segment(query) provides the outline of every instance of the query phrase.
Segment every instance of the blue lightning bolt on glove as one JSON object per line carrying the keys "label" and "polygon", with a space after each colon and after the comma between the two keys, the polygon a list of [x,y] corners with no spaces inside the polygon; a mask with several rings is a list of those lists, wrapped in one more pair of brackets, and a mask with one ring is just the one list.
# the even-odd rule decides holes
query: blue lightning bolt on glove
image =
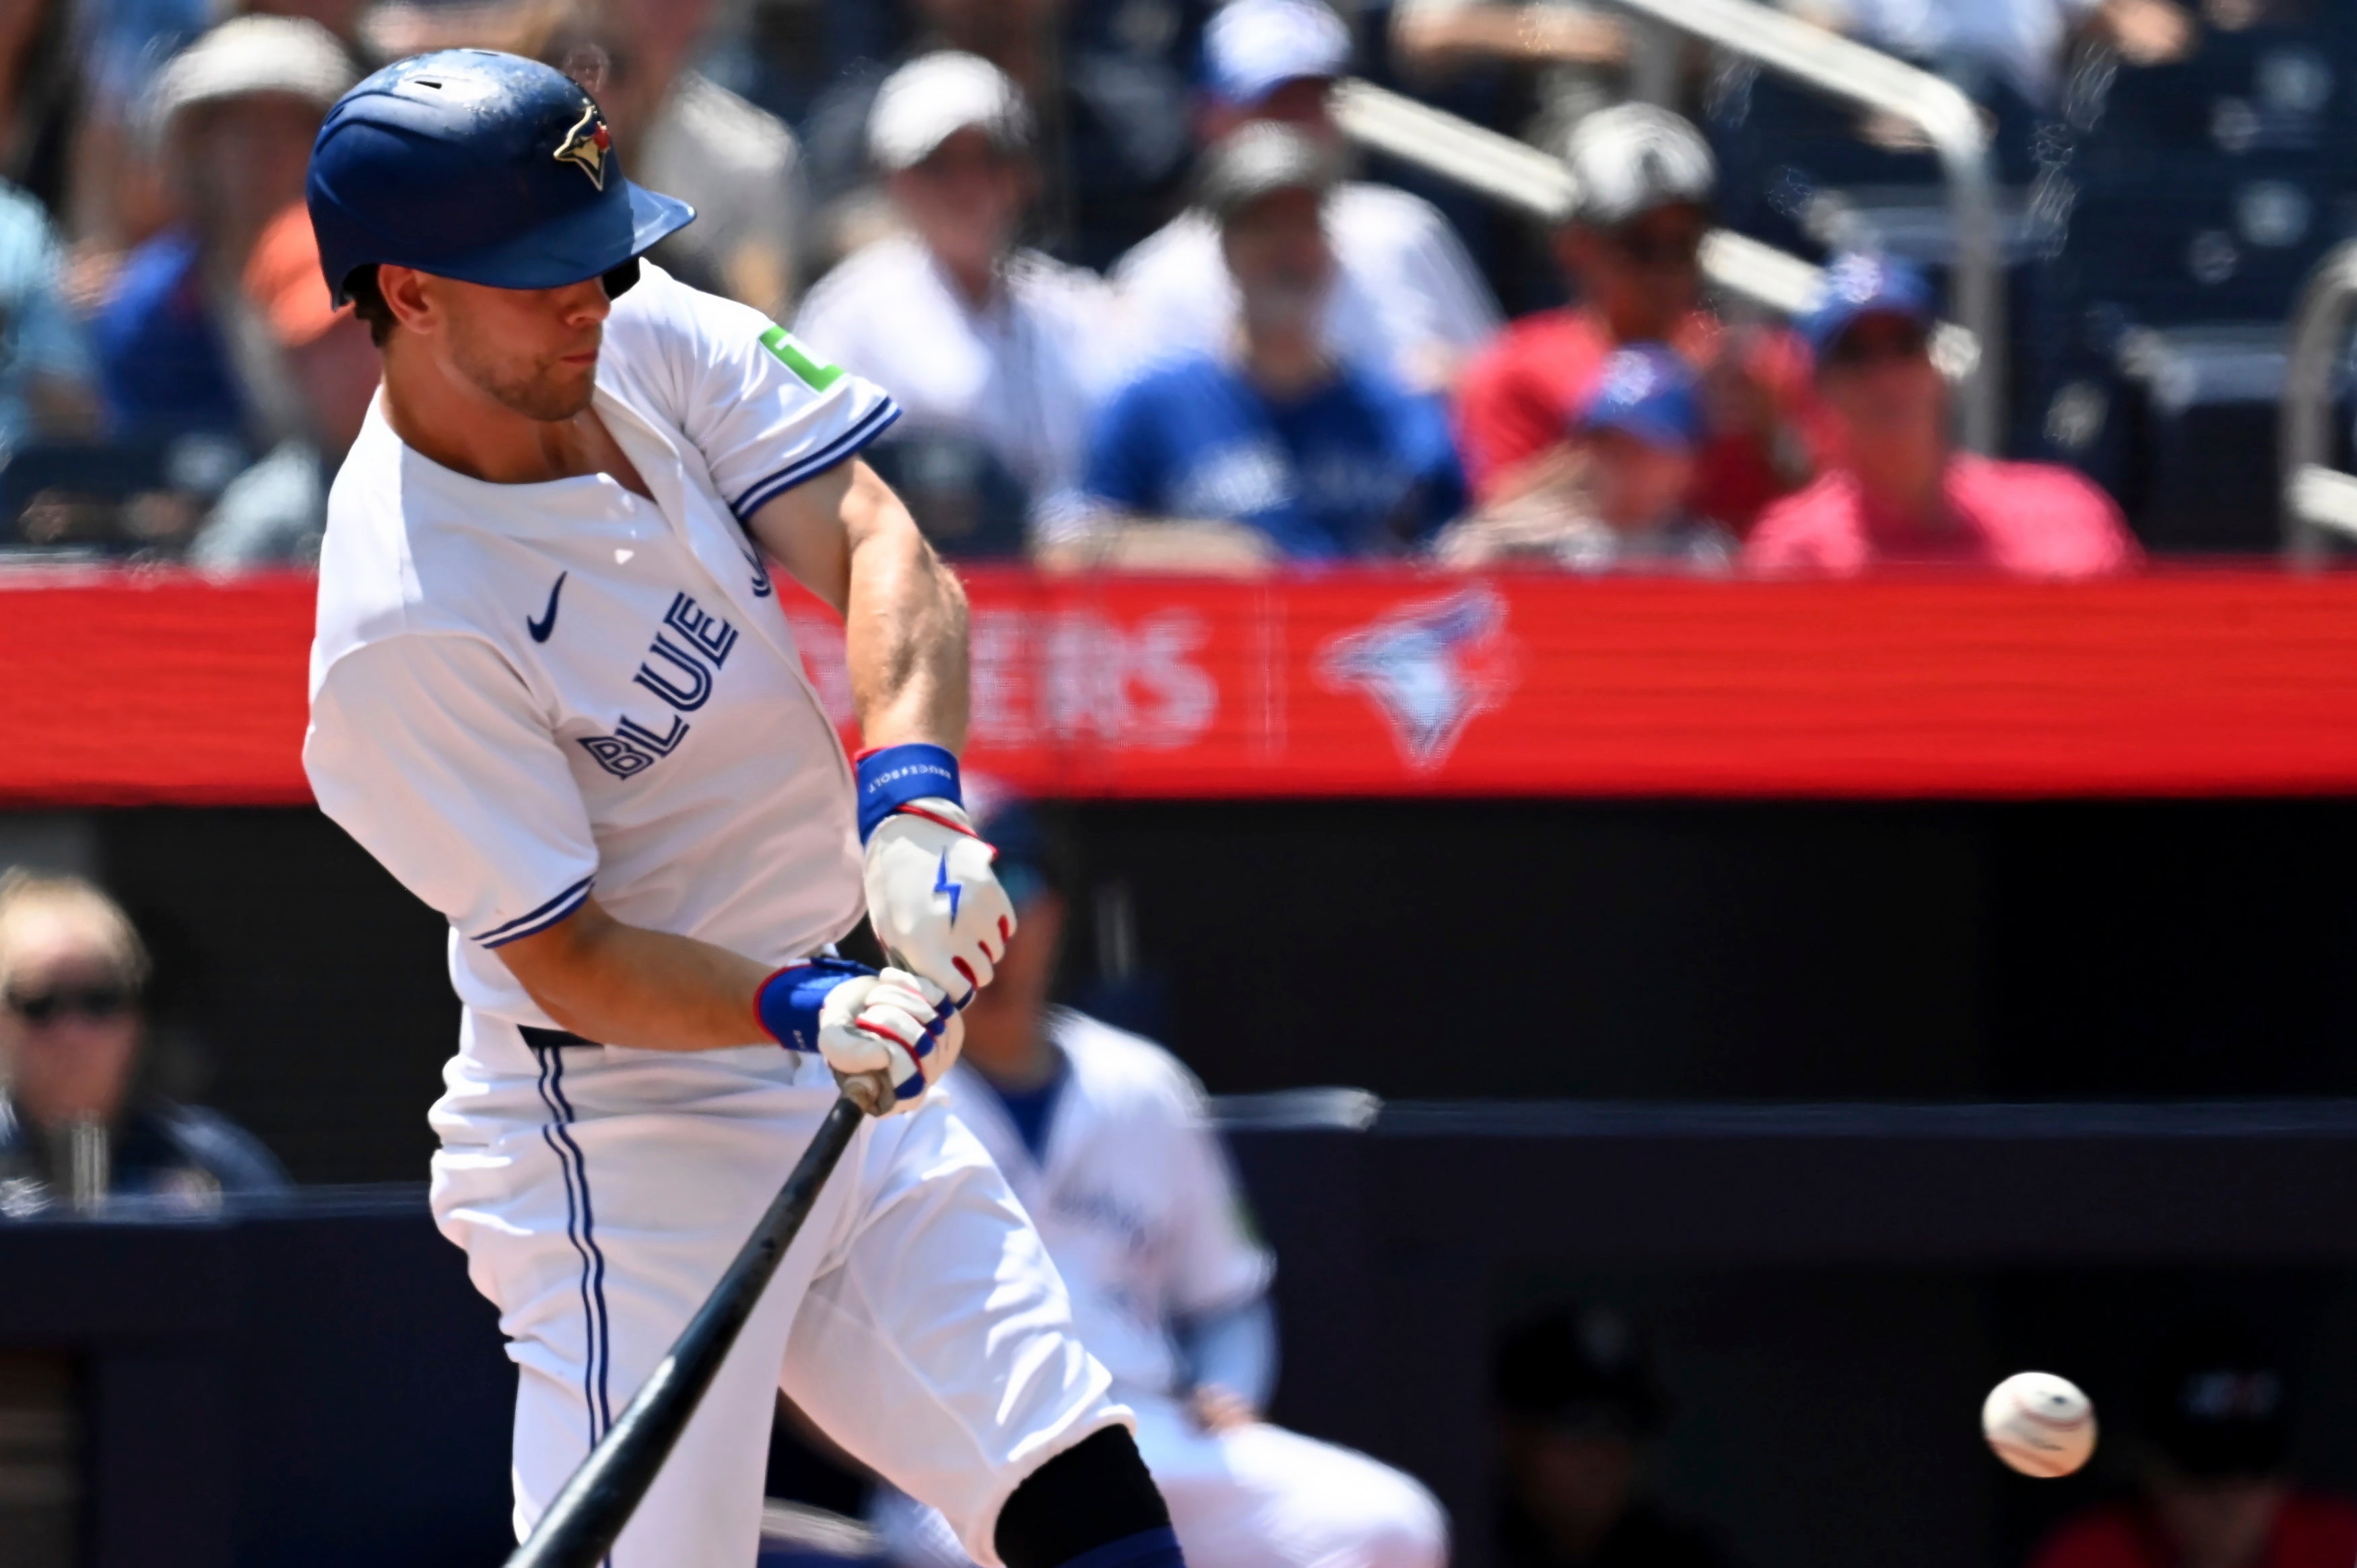
{"label": "blue lightning bolt on glove", "polygon": [[867,1104],[879,1116],[911,1108],[956,1060],[963,1038],[963,1022],[940,988],[898,968],[879,971],[830,956],[788,966],[770,975],[757,991],[753,1008],[763,1029],[786,1048],[820,1054],[841,1080],[879,1078],[890,1090]]}
{"label": "blue lightning bolt on glove", "polygon": [[859,824],[866,846],[864,877],[870,920],[879,941],[896,963],[940,986],[961,1009],[992,978],[1017,926],[1014,906],[991,867],[996,852],[977,835],[963,806],[957,758],[943,747],[909,743],[862,753],[857,763]]}

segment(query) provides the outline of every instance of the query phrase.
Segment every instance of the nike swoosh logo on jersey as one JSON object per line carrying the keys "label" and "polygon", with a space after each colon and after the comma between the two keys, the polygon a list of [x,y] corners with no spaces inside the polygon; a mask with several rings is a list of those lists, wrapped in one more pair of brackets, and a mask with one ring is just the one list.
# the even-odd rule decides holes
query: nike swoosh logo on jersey
{"label": "nike swoosh logo on jersey", "polygon": [[552,634],[557,618],[561,590],[569,573],[561,572],[551,591],[543,618],[527,619],[527,628],[535,643],[545,643]]}

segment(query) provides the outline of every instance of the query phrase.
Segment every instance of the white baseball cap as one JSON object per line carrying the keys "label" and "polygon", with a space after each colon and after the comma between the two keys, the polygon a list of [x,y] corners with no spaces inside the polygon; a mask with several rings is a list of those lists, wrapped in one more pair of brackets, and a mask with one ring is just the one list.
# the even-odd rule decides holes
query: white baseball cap
{"label": "white baseball cap", "polygon": [[1278,88],[1296,80],[1338,78],[1346,72],[1352,48],[1349,27],[1336,12],[1318,0],[1230,0],[1207,25],[1203,39],[1204,75],[1211,93],[1232,104],[1255,105]]}
{"label": "white baseball cap", "polygon": [[1002,149],[1016,150],[1029,145],[1029,116],[1020,90],[1001,70],[980,57],[961,51],[942,50],[923,55],[900,67],[879,87],[867,120],[868,147],[875,164],[888,171],[906,170],[925,159],[953,134],[969,127],[984,129]]}
{"label": "white baseball cap", "polygon": [[1566,148],[1565,160],[1577,186],[1574,219],[1601,228],[1613,228],[1658,208],[1676,204],[1708,205],[1716,188],[1716,162],[1706,141],[1692,124],[1669,110],[1644,103],[1627,103],[1598,111],[1580,122]]}
{"label": "white baseball cap", "polygon": [[181,112],[199,105],[264,93],[283,93],[316,103],[324,113],[358,80],[352,62],[332,34],[315,21],[291,16],[253,15],[235,17],[210,29],[172,58],[161,71],[149,109],[149,124],[160,132]]}

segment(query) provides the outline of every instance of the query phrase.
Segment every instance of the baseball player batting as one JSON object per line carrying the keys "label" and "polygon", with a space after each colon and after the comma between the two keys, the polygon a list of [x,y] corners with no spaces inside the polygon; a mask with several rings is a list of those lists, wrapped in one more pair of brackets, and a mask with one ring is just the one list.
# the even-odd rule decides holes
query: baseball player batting
{"label": "baseball player batting", "polygon": [[[982,1146],[925,1090],[957,1057],[961,1006],[991,979],[1015,916],[959,800],[967,686],[963,600],[900,504],[856,456],[896,416],[891,400],[743,307],[685,287],[639,258],[694,212],[624,179],[597,104],[563,74],[521,58],[468,49],[404,60],[361,82],[329,113],[314,147],[307,195],[328,288],[368,321],[382,350],[383,385],[333,486],[321,572],[305,764],[322,808],[450,924],[450,972],[463,1006],[458,1048],[435,1111],[434,1211],[500,1314],[520,1376],[513,1452],[516,1528],[524,1533],[697,1310],[848,1080],[892,1085],[860,1131],[608,1561],[618,1568],[741,1568],[757,1555],[765,1444],[779,1386],[852,1454],[945,1517],[975,1561],[1015,1568],[1163,1568],[1180,1553],[1104,1370],[1073,1337],[1068,1298],[1031,1225]],[[774,561],[842,610],[866,753],[849,764],[807,682],[769,573]],[[831,955],[865,913],[898,967],[875,972]]]}

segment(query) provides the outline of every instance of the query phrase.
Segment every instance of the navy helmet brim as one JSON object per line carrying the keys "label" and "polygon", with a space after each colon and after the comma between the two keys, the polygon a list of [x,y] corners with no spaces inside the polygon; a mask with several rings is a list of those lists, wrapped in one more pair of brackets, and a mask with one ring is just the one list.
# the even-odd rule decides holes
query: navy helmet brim
{"label": "navy helmet brim", "polygon": [[625,180],[623,201],[601,201],[552,220],[506,243],[458,257],[421,259],[406,263],[425,272],[481,285],[519,290],[562,287],[600,275],[642,254],[694,220],[692,205]]}

